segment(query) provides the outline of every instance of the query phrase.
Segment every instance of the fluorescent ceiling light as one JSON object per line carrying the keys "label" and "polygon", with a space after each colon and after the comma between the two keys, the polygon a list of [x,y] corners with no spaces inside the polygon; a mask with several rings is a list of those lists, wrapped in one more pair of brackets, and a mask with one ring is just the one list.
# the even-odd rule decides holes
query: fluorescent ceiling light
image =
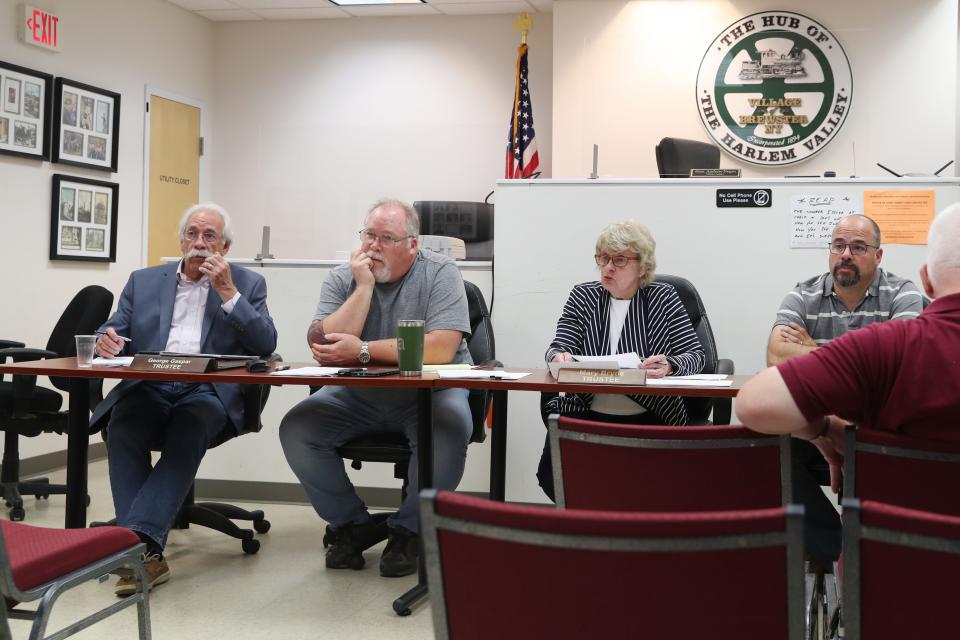
{"label": "fluorescent ceiling light", "polygon": [[388,5],[411,4],[420,4],[425,3],[425,0],[330,0],[335,4],[341,6],[372,5]]}

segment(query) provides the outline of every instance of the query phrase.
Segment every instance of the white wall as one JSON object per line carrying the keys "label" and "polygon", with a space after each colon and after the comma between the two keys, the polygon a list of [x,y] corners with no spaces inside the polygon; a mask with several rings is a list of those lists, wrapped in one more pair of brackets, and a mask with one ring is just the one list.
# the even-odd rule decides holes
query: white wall
{"label": "white wall", "polygon": [[[111,90],[121,93],[119,168],[116,174],[0,155],[0,228],[5,241],[1,269],[4,302],[0,307],[0,337],[22,341],[31,346],[45,347],[51,330],[70,299],[83,285],[100,284],[118,295],[130,272],[141,266],[144,86],[148,84],[212,104],[213,58],[212,23],[161,0],[46,0],[41,7],[58,15],[61,52],[55,53],[25,44],[16,38],[18,4],[5,0],[0,3],[0,60]],[[116,263],[90,263],[49,260],[51,177],[55,172],[119,182],[119,213]],[[20,440],[22,458],[65,448],[64,437],[47,435]]]}
{"label": "white wall", "polygon": [[[387,195],[412,201],[422,199],[482,200],[503,176],[507,126],[511,110],[518,35],[513,26],[515,15],[405,18],[222,24],[216,28],[215,128],[213,187],[217,198],[238,218],[234,255],[256,255],[262,225],[272,225],[271,250],[278,258],[333,258],[336,250],[354,249],[362,216],[372,202]],[[530,70],[541,163],[549,177],[552,79],[550,15],[538,13],[530,39]]]}
{"label": "white wall", "polygon": [[[604,177],[656,177],[654,146],[664,136],[710,141],[697,112],[694,90],[699,65],[708,45],[733,21],[758,11],[775,9],[792,10],[823,23],[840,40],[852,65],[853,108],[833,143],[810,160],[792,169],[756,167],[723,154],[721,167],[742,167],[744,177],[778,177],[787,174],[811,175],[834,169],[841,177],[854,174],[853,147],[855,142],[857,176],[887,176],[875,163],[879,162],[901,171],[933,172],[957,153],[957,0],[886,0],[842,2],[823,0],[783,2],[708,0],[672,2],[666,0],[592,1],[556,0],[554,8],[554,48],[553,177],[582,179],[590,174],[593,143],[600,144],[600,175]],[[955,165],[941,175],[957,175]]]}

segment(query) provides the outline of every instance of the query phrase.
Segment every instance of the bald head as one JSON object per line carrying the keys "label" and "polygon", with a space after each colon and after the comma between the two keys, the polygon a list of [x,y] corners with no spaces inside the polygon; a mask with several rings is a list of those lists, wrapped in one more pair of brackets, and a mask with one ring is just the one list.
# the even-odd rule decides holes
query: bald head
{"label": "bald head", "polygon": [[929,285],[928,296],[937,297],[960,292],[960,202],[949,207],[936,216],[929,230],[927,260],[921,273],[925,286]]}
{"label": "bald head", "polygon": [[857,228],[862,230],[872,236],[871,243],[877,247],[881,247],[881,232],[877,223],[871,218],[865,215],[859,214],[854,214],[840,219],[835,227],[834,237],[838,229],[853,228]]}

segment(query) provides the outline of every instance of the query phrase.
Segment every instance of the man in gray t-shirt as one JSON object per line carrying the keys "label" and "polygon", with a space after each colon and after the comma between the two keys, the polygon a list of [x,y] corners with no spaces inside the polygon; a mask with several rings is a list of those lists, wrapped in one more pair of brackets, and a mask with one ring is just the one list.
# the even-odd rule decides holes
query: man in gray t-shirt
{"label": "man in gray t-shirt", "polygon": [[[867,216],[853,215],[841,219],[834,228],[830,244],[829,271],[798,284],[782,301],[768,342],[767,363],[772,367],[790,358],[810,352],[845,333],[875,322],[915,318],[922,312],[922,295],[914,283],[879,268],[883,253],[879,227]],[[819,451],[808,441],[795,440],[793,444],[792,467],[794,500],[805,506],[806,549],[813,560],[828,568],[839,554],[841,543],[841,522],[833,504],[820,489],[821,484],[829,485],[825,461]]]}
{"label": "man in gray t-shirt", "polygon": [[[330,524],[333,542],[326,553],[327,568],[360,568],[363,564],[362,550],[390,535],[380,562],[381,575],[392,577],[413,574],[418,564],[417,406],[414,391],[325,386],[294,407],[280,424],[280,439],[288,462],[303,485],[317,513]],[[412,207],[399,201],[387,200],[376,203],[366,216],[359,249],[353,252],[349,263],[333,269],[322,286],[318,306],[307,336],[314,358],[324,366],[395,365],[397,361],[396,325],[400,319],[423,319],[425,323],[424,363],[472,363],[465,339],[470,332],[467,298],[459,270],[451,259],[418,249],[419,219]],[[409,491],[398,512],[386,519],[371,517],[350,482],[335,449],[358,437],[387,430],[405,434],[413,451],[408,467]],[[472,425],[466,389],[446,389],[432,394],[436,487],[455,490],[462,476]]]}

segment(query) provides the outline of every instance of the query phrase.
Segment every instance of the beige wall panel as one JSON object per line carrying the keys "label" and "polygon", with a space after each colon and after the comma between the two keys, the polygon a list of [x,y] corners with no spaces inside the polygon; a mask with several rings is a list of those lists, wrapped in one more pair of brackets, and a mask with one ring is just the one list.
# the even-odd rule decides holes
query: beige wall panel
{"label": "beige wall panel", "polygon": [[200,108],[153,95],[150,100],[150,134],[148,236],[148,265],[160,264],[160,257],[180,255],[176,231],[180,216],[186,208],[199,201],[199,170]]}

